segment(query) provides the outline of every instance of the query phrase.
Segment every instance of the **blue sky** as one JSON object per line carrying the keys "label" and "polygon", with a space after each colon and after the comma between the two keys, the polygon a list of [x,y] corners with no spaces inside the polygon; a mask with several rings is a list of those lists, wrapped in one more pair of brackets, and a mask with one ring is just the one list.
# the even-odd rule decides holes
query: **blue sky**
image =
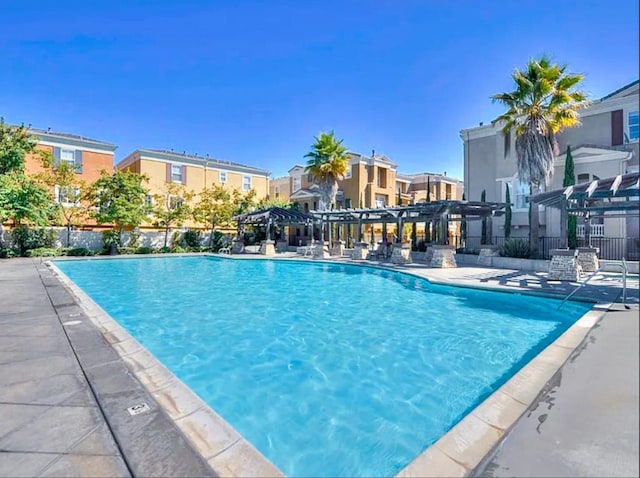
{"label": "blue sky", "polygon": [[116,162],[137,148],[170,148],[261,167],[279,177],[304,157],[318,132],[333,130],[351,150],[367,154],[374,148],[398,163],[400,172],[444,172],[462,179],[463,159],[459,130],[495,118],[502,110],[489,99],[491,94],[512,89],[510,74],[530,57],[546,53],[575,71],[587,74],[584,86],[596,99],[638,78],[638,0],[578,1],[537,1],[407,0],[385,1],[245,0],[33,1],[0,3],[0,114],[9,123],[23,123],[117,143]]}

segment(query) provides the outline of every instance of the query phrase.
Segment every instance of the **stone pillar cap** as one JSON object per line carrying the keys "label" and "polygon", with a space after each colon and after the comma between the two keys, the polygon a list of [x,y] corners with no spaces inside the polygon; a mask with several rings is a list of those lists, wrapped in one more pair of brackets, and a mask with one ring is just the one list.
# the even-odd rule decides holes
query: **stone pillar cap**
{"label": "stone pillar cap", "polygon": [[553,249],[549,252],[551,256],[574,256],[576,255],[578,251],[577,250],[565,249]]}
{"label": "stone pillar cap", "polygon": [[599,248],[595,247],[578,247],[577,249],[579,253],[597,253],[599,252]]}
{"label": "stone pillar cap", "polygon": [[430,247],[433,247],[435,249],[447,249],[454,250],[455,248],[455,246],[451,245],[439,245],[435,244]]}

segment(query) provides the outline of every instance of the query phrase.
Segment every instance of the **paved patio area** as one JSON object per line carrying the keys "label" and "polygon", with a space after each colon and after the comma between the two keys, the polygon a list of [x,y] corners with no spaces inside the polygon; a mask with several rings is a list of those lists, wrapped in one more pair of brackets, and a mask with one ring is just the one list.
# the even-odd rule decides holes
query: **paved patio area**
{"label": "paved patio area", "polygon": [[[0,364],[0,476],[216,476],[188,443],[97,331],[61,284],[39,260],[15,259],[0,262]],[[522,417],[500,447],[477,473],[486,476],[638,476],[638,283],[629,283],[630,312],[617,303],[590,333],[586,340],[549,384],[535,407]],[[545,280],[547,275],[486,268],[430,269],[420,265],[394,267],[415,272],[437,282],[565,296],[575,285]],[[619,281],[603,276],[580,290],[576,296],[614,303],[620,294]],[[145,402],[150,410],[132,417],[126,408]]]}
{"label": "paved patio area", "polygon": [[[13,259],[0,262],[0,422],[0,476],[113,477],[144,476],[217,476],[193,449],[140,383],[129,373],[125,365],[61,284],[39,260]],[[143,403],[148,404],[148,411],[132,416],[126,408]]]}

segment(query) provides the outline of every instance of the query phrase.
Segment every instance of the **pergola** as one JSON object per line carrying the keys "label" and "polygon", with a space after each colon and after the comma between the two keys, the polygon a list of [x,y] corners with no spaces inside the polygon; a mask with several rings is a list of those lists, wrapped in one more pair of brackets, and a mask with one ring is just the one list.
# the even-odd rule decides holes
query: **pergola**
{"label": "pergola", "polygon": [[569,214],[582,217],[585,223],[585,240],[590,244],[590,222],[592,217],[631,217],[639,215],[640,204],[638,199],[639,193],[640,173],[636,172],[597,180],[547,192],[537,194],[530,197],[530,202],[559,209],[561,213],[561,236],[564,243],[563,247],[567,247],[568,240],[567,221]]}
{"label": "pergola", "polygon": [[[398,231],[402,231],[403,225],[421,222],[437,224],[440,220],[446,228],[449,221],[467,221],[480,220],[490,217],[503,215],[506,203],[463,201],[442,200],[430,202],[424,202],[412,205],[377,208],[344,209],[325,211],[309,211],[311,215],[315,217],[320,224],[324,239],[324,225],[357,225],[357,240],[362,241],[362,224],[382,224],[383,236],[386,237],[387,224],[395,224]],[[328,240],[332,241],[331,232],[332,228],[328,227]],[[336,227],[337,239],[340,239],[340,227]]]}
{"label": "pergola", "polygon": [[262,209],[233,217],[232,219],[237,221],[239,233],[246,225],[259,225],[266,226],[266,232],[267,240],[271,240],[270,233],[272,225],[282,226],[303,225],[313,225],[315,219],[313,216],[294,210],[286,209],[278,207],[269,207],[271,208]]}

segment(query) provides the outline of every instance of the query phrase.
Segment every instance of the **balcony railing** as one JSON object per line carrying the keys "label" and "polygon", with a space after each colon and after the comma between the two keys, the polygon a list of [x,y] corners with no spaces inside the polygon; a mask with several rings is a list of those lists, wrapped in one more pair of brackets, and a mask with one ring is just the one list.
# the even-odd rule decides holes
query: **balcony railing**
{"label": "balcony railing", "polygon": [[[590,237],[604,237],[604,224],[590,224]],[[576,230],[577,236],[582,238],[585,237],[585,224],[578,224]]]}

